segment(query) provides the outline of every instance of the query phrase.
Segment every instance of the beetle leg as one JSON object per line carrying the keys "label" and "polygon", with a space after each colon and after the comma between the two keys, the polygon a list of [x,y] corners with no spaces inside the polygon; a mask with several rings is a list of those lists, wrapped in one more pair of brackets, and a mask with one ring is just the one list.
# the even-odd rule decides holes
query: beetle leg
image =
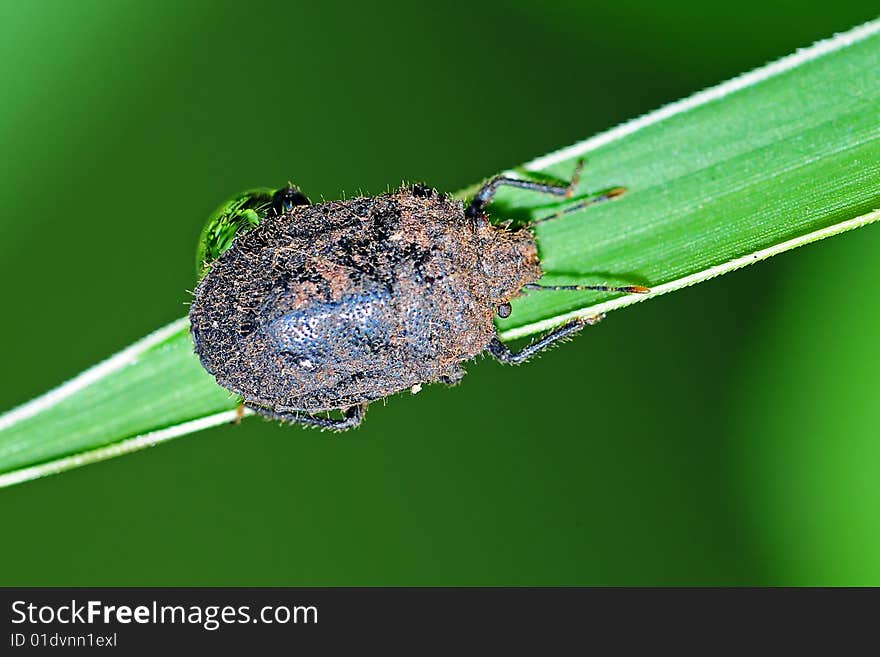
{"label": "beetle leg", "polygon": [[455,386],[460,383],[466,374],[466,372],[462,367],[457,367],[454,371],[449,374],[439,377],[440,382],[449,386]]}
{"label": "beetle leg", "polygon": [[487,349],[496,359],[503,363],[514,364],[521,364],[538,353],[550,347],[553,343],[566,338],[582,330],[591,321],[578,319],[568,323],[546,334],[539,339],[517,352],[513,352],[496,336],[491,339]]}
{"label": "beetle leg", "polygon": [[273,410],[254,405],[247,404],[247,406],[259,414],[271,419],[340,432],[357,427],[362,422],[365,415],[366,404],[359,404],[351,407],[346,410],[342,419],[334,419],[285,409],[285,407],[277,407]]}
{"label": "beetle leg", "polygon": [[[577,164],[569,185],[565,186],[542,183],[503,176],[497,176],[481,187],[475,195],[466,210],[465,217],[474,220],[484,216],[486,208],[493,198],[499,187],[504,185],[569,198],[573,195],[580,181],[581,173],[585,162],[582,158]],[[615,199],[623,195],[627,190],[622,187],[615,187],[602,192],[573,206],[532,222],[532,226],[578,211],[595,204]]]}
{"label": "beetle leg", "polygon": [[579,160],[569,185],[565,186],[549,184],[503,176],[496,176],[480,188],[471,201],[466,210],[465,216],[470,219],[476,219],[484,215],[485,209],[489,204],[500,186],[507,186],[539,192],[568,198],[572,196],[580,180],[581,171],[584,165],[584,160]]}

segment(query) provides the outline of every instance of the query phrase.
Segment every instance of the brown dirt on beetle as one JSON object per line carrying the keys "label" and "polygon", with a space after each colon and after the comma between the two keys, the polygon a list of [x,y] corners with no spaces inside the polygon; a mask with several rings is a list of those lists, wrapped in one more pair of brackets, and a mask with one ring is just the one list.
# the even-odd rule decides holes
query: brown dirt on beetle
{"label": "brown dirt on beetle", "polygon": [[313,411],[350,408],[428,382],[461,379],[460,364],[483,352],[496,335],[493,320],[497,308],[541,277],[534,236],[527,229],[509,230],[466,219],[461,202],[418,186],[378,196],[294,207],[287,213],[271,217],[236,241],[213,265],[196,290],[190,316],[196,350],[203,364],[222,386],[242,396],[246,402],[270,409]]}

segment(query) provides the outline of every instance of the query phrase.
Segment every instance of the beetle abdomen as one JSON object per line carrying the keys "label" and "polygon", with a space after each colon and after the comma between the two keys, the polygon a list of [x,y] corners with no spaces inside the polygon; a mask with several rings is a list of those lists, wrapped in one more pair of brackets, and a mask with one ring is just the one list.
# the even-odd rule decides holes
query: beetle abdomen
{"label": "beetle abdomen", "polygon": [[219,383],[253,403],[267,407],[306,410],[341,408],[390,395],[419,383],[432,381],[458,373],[458,364],[483,350],[493,334],[493,301],[484,295],[485,284],[479,279],[479,242],[459,203],[442,196],[416,197],[406,189],[394,194],[295,208],[285,215],[273,217],[243,236],[216,262],[198,287],[190,316],[197,354]]}

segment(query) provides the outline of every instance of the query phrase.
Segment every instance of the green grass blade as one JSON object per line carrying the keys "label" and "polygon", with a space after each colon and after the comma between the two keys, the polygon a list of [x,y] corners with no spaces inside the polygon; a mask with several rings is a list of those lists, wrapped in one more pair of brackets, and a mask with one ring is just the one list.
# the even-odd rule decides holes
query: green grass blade
{"label": "green grass blade", "polygon": [[[874,221],[880,202],[880,24],[875,21],[624,125],[562,151],[537,159],[519,171],[537,170],[565,178],[581,156],[589,161],[583,179],[593,190],[624,185],[630,192],[618,202],[593,208],[538,227],[541,256],[548,283],[630,283],[651,285],[656,295],[710,278],[788,249]],[[529,335],[576,316],[587,316],[644,300],[639,295],[611,301],[608,294],[550,292],[530,295],[519,302],[510,318],[500,324],[505,339]],[[547,208],[534,208],[535,198],[516,191],[505,196],[505,213],[525,218],[547,215]]]}
{"label": "green grass blade", "polygon": [[237,400],[213,381],[194,355],[187,320],[183,318],[162,328],[50,392],[0,416],[0,487],[75,467],[159,443],[170,438],[234,419]]}
{"label": "green grass blade", "polygon": [[[875,21],[517,169],[511,173],[568,179],[580,157],[588,160],[579,195],[621,185],[630,190],[622,199],[565,216],[537,227],[546,284],[595,283],[651,285],[649,298],[691,285],[801,245],[880,220],[880,21]],[[181,318],[55,390],[0,417],[0,486],[9,485],[115,456],[235,419],[237,400],[216,385],[194,357],[187,321]],[[506,339],[531,335],[575,317],[591,317],[647,298],[587,292],[533,292],[515,301],[512,316],[498,325]],[[555,213],[560,207],[533,193],[504,190],[493,208],[494,216],[527,220]]]}

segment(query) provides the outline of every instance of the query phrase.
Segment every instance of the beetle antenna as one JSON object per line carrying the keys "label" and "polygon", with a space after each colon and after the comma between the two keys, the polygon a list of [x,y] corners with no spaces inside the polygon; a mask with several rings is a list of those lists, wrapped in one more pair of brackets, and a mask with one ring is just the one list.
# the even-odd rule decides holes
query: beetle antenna
{"label": "beetle antenna", "polygon": [[579,211],[587,207],[600,203],[617,199],[626,193],[627,189],[623,187],[615,187],[583,201],[575,205],[557,212],[551,215],[533,221],[530,225],[533,226],[557,219],[567,214]]}
{"label": "beetle antenna", "polygon": [[525,284],[522,289],[550,290],[557,291],[566,290],[583,291],[587,290],[613,292],[621,292],[633,294],[648,294],[651,290],[647,287],[638,285],[628,286],[587,285],[555,285]]}

